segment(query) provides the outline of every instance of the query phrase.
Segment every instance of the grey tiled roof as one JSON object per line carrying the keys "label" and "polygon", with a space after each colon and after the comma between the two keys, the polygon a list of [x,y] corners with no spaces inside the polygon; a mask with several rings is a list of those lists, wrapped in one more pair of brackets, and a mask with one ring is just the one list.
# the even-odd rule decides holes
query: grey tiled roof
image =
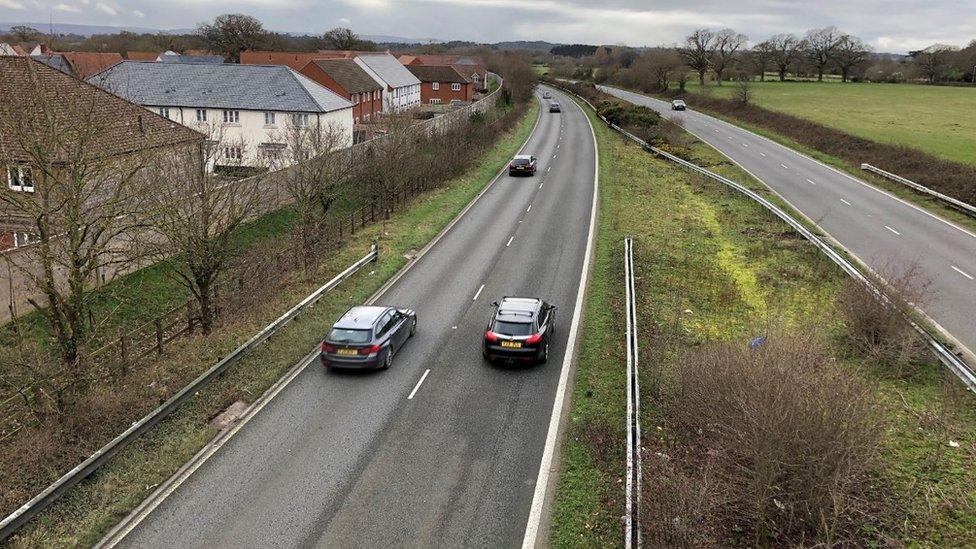
{"label": "grey tiled roof", "polygon": [[371,69],[390,86],[395,88],[413,85],[420,85],[420,81],[395,57],[389,54],[364,54],[356,57]]}
{"label": "grey tiled roof", "polygon": [[217,55],[180,55],[182,54],[168,55],[163,54],[158,57],[158,62],[167,63],[205,64],[217,64],[224,63],[224,57]]}
{"label": "grey tiled roof", "polygon": [[31,55],[32,58],[60,71],[61,72],[70,75],[74,75],[70,65],[64,55],[58,54],[40,54],[38,55]]}
{"label": "grey tiled roof", "polygon": [[196,64],[125,61],[91,77],[88,81],[111,91],[124,98],[144,106],[196,107],[206,108],[299,112],[328,112],[352,107],[351,103],[319,84],[285,66],[222,64]]}

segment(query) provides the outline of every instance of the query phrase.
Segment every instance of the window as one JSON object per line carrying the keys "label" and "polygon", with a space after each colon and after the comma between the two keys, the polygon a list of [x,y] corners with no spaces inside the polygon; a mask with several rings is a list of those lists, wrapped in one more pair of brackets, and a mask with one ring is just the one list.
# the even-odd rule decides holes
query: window
{"label": "window", "polygon": [[224,158],[227,160],[234,160],[238,161],[242,160],[242,147],[224,147]]}
{"label": "window", "polygon": [[32,243],[38,240],[38,236],[31,233],[21,232],[13,232],[13,243],[14,247],[18,247],[25,246]]}
{"label": "window", "polygon": [[196,109],[196,121],[199,122],[207,122],[207,113],[206,109]]}
{"label": "window", "polygon": [[267,126],[276,126],[276,113],[272,112],[264,112],[264,124]]}
{"label": "window", "polygon": [[8,186],[12,191],[34,192],[34,188],[31,169],[29,166],[21,165],[10,165],[7,170],[8,178]]}
{"label": "window", "polygon": [[440,88],[439,82],[433,82],[432,84],[432,88],[434,91],[438,91]]}
{"label": "window", "polygon": [[224,110],[223,113],[223,122],[226,124],[238,124],[240,120],[240,115],[239,111],[235,110]]}
{"label": "window", "polygon": [[309,123],[309,115],[306,113],[296,113],[292,115],[292,122],[295,126],[300,127],[307,127]]}
{"label": "window", "polygon": [[433,105],[441,104],[441,99],[437,98],[431,98],[429,102],[432,106]]}
{"label": "window", "polygon": [[168,119],[170,118],[170,112],[168,107],[159,107],[158,110],[159,115],[160,115]]}
{"label": "window", "polygon": [[461,84],[459,83],[452,83],[451,88],[452,91],[457,92],[461,91]]}

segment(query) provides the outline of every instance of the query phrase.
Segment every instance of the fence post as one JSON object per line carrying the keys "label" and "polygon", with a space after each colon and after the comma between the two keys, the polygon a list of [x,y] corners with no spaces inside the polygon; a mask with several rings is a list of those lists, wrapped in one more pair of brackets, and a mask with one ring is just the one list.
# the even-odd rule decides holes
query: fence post
{"label": "fence post", "polygon": [[156,318],[155,321],[156,348],[159,355],[163,355],[163,334],[162,323],[160,318]]}

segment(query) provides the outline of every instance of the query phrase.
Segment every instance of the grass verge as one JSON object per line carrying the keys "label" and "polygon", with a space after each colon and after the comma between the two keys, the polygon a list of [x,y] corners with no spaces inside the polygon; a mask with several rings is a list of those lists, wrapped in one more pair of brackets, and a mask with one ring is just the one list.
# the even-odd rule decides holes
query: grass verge
{"label": "grass verge", "polygon": [[190,339],[162,359],[171,369],[175,363],[188,373],[201,371],[314,289],[366,253],[373,240],[381,246],[379,262],[364,269],[330,293],[154,429],[119,454],[112,462],[83,482],[8,541],[14,547],[61,547],[93,544],[217,434],[207,422],[234,401],[252,402],[313,348],[331,322],[349,306],[362,302],[406,264],[405,253],[422,247],[441,231],[508,161],[530,133],[539,111],[534,100],[525,116],[464,176],[417,198],[386,221],[375,224],[349,237],[345,246],[321,265],[314,277],[292,284],[274,303],[248,315],[209,339]]}
{"label": "grass verge", "polygon": [[[644,409],[642,415],[646,459],[658,459],[654,450],[672,434],[655,404],[655,369],[667,369],[681,353],[710,341],[746,341],[775,327],[814,323],[827,334],[830,352],[842,367],[871,386],[883,412],[884,428],[878,462],[870,466],[873,499],[855,534],[857,544],[899,544],[927,547],[976,545],[976,487],[969,480],[976,467],[976,413],[972,396],[961,389],[956,379],[937,363],[915,364],[909,373],[897,374],[853,351],[834,300],[845,276],[817,250],[753,202],[713,182],[703,180],[646,153],[593,119],[601,152],[601,212],[578,366],[550,537],[554,547],[602,547],[622,544],[623,480],[625,469],[625,386],[622,302],[622,242],[625,235],[634,236]],[[738,180],[735,167],[705,144],[692,145],[694,159]],[[702,545],[737,544],[731,532],[706,532]],[[645,542],[654,546],[654,524],[645,524]],[[644,497],[663,498],[670,494],[654,493]]]}

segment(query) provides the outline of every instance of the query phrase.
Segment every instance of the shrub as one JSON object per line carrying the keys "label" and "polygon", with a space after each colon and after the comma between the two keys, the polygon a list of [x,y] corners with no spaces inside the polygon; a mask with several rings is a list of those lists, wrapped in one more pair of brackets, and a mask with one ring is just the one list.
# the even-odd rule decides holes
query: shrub
{"label": "shrub", "polygon": [[[688,508],[694,511],[686,520],[705,516],[719,525],[719,532],[741,532],[752,539],[739,541],[757,545],[833,544],[859,527],[859,497],[867,487],[865,472],[877,455],[881,433],[880,410],[870,387],[835,364],[814,329],[771,334],[764,344],[753,350],[740,342],[708,344],[685,354],[674,366],[672,383],[663,392],[662,407],[684,449],[709,466],[711,481],[717,483],[703,513],[701,502]],[[646,531],[654,531],[663,516],[650,516]]]}

